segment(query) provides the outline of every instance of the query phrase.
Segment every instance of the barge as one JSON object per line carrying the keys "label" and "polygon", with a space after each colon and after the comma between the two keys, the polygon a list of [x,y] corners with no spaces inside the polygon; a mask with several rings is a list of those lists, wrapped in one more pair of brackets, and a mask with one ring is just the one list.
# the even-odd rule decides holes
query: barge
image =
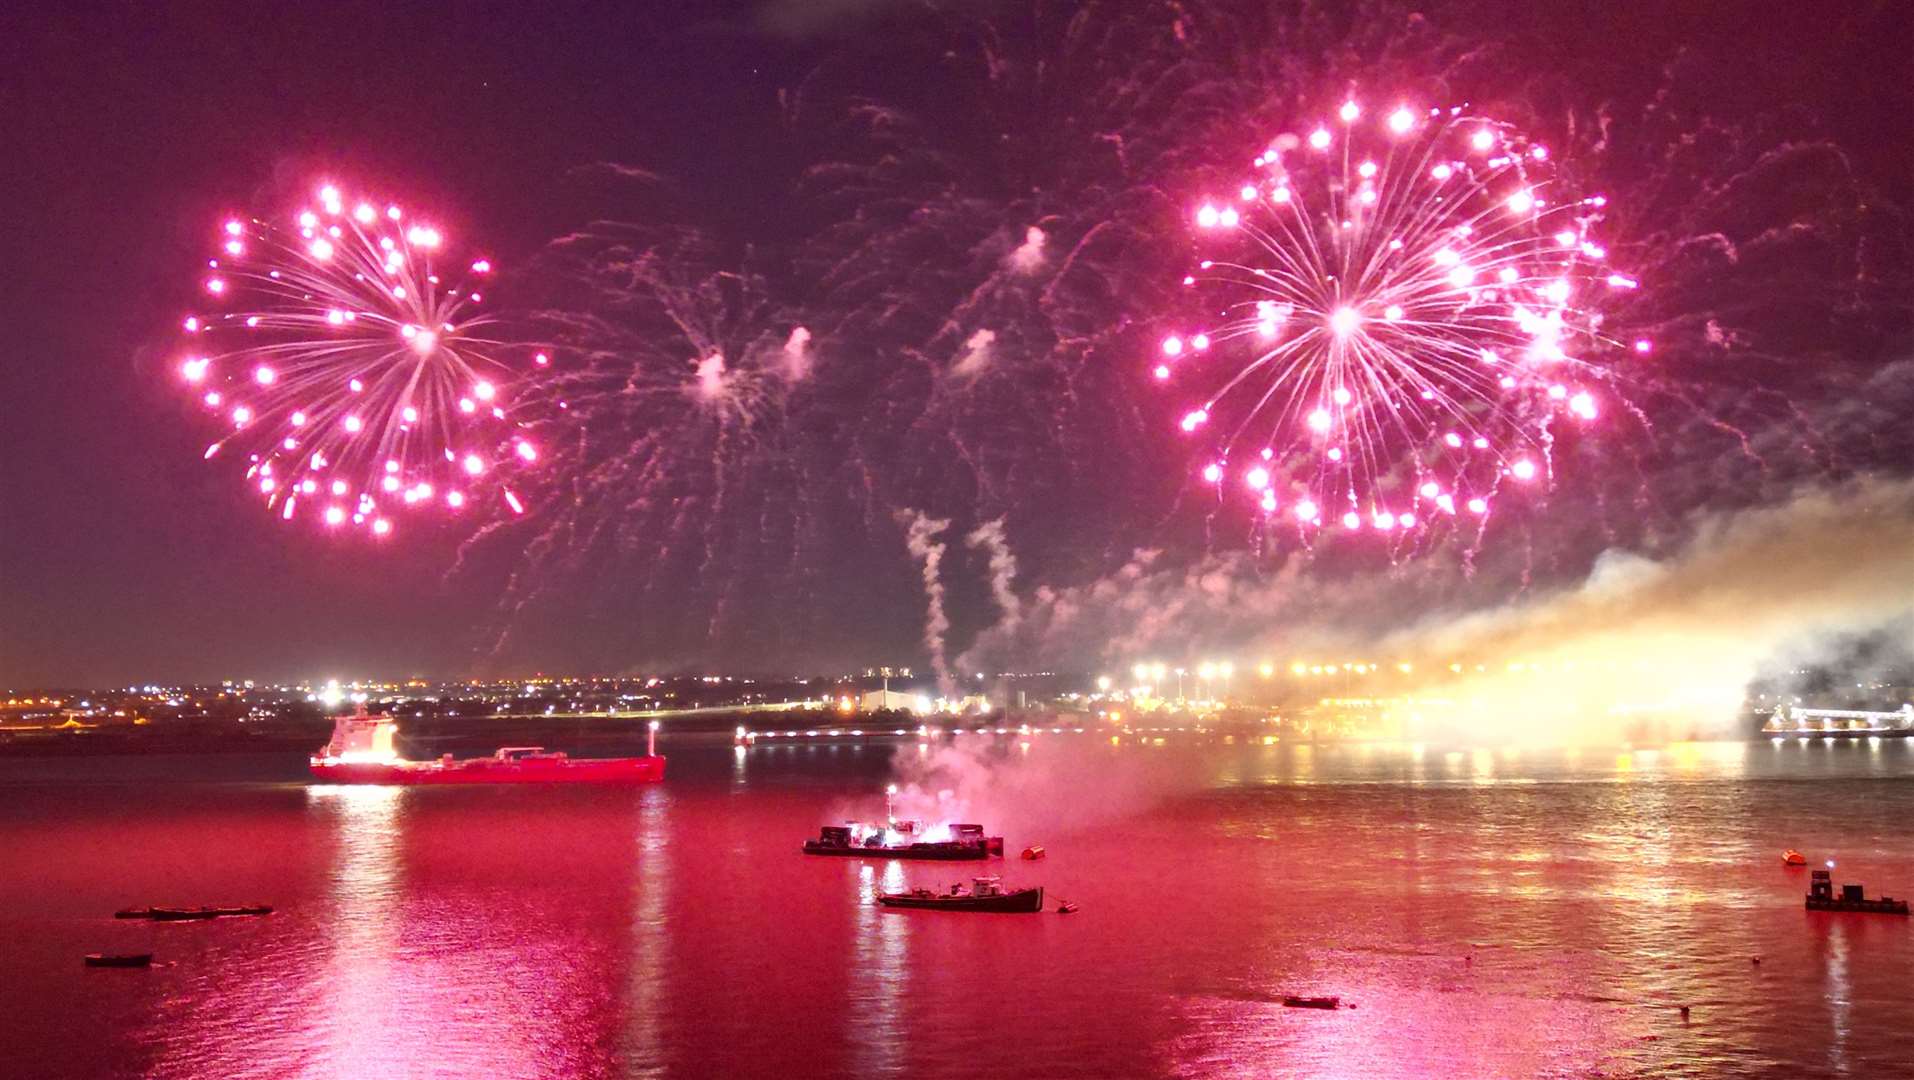
{"label": "barge", "polygon": [[662,781],[666,759],[655,753],[656,723],[651,724],[646,756],[618,758],[574,758],[536,746],[499,748],[490,757],[459,759],[447,754],[434,760],[417,761],[400,758],[394,743],[398,725],[389,715],[367,715],[362,704],[353,714],[337,717],[330,741],[308,761],[311,777],[325,783],[404,785],[547,783],[631,784]]}
{"label": "barge", "polygon": [[85,967],[122,968],[146,968],[152,966],[153,958],[151,953],[112,954],[92,953],[84,955],[83,962]]}
{"label": "barge", "polygon": [[266,904],[231,906],[206,906],[187,908],[157,907],[127,908],[115,912],[115,919],[143,919],[155,921],[192,921],[234,917],[254,917],[272,914],[274,907]]}
{"label": "barge", "polygon": [[842,826],[824,826],[817,839],[804,841],[802,851],[809,855],[872,858],[971,861],[1003,856],[1003,838],[986,836],[980,824],[956,824],[948,827],[948,835],[933,839],[916,822],[895,821],[881,827],[853,823]]}
{"label": "barge", "polygon": [[1908,916],[1910,912],[1908,901],[1885,896],[1875,899],[1867,899],[1860,884],[1844,884],[1839,897],[1834,893],[1830,872],[1826,870],[1816,870],[1812,872],[1811,891],[1806,895],[1805,905],[1808,910],[1822,911],[1875,913]]}

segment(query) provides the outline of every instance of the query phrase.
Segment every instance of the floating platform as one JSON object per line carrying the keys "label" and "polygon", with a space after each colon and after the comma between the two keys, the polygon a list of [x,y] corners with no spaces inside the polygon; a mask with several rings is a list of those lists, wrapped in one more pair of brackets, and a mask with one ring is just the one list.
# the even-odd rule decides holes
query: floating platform
{"label": "floating platform", "polygon": [[1805,900],[1806,910],[1838,912],[1873,913],[1908,916],[1910,912],[1908,901],[1885,896],[1875,899],[1867,899],[1860,884],[1844,884],[1838,897],[1834,892],[1829,870],[1816,870],[1812,872],[1811,890]]}
{"label": "floating platform", "polygon": [[115,912],[115,919],[143,919],[155,921],[183,921],[206,920],[233,917],[249,917],[269,915],[275,910],[271,905],[256,904],[233,906],[206,906],[186,908],[162,907],[149,907],[122,909]]}
{"label": "floating platform", "polygon": [[818,839],[804,841],[802,851],[809,855],[888,859],[914,859],[944,861],[975,861],[1003,855],[1003,837],[985,837],[982,825],[966,824],[951,825],[951,839],[933,841],[910,838],[919,834],[915,822],[895,822],[884,828],[855,825],[822,827]]}
{"label": "floating platform", "polygon": [[95,953],[84,955],[84,966],[110,968],[146,968],[152,965],[153,957],[151,953],[122,954],[107,954]]}

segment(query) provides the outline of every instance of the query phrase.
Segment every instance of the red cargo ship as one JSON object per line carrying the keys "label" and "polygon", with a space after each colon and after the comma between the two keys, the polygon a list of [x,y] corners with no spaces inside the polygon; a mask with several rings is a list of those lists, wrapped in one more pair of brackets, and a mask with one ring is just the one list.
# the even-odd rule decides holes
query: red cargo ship
{"label": "red cargo ship", "polygon": [[485,758],[456,759],[450,754],[426,762],[401,759],[394,744],[397,724],[390,716],[366,714],[362,705],[355,714],[337,717],[331,739],[309,762],[310,773],[319,781],[336,783],[413,785],[531,783],[640,783],[662,781],[666,759],[655,753],[655,723],[648,741],[647,754],[641,757],[574,759],[561,752],[547,752],[541,747],[506,747]]}

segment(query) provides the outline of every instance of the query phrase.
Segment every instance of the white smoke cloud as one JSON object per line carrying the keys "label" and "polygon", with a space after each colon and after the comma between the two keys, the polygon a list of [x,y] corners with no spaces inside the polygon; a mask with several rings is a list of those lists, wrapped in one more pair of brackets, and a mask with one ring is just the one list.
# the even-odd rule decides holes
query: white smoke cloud
{"label": "white smoke cloud", "polygon": [[897,520],[906,526],[906,542],[910,554],[920,562],[927,606],[924,640],[940,690],[946,697],[954,694],[955,683],[947,658],[945,641],[950,625],[944,607],[944,588],[941,578],[941,560],[947,547],[938,539],[950,524],[949,519],[934,519],[917,510],[901,510],[896,513]]}
{"label": "white smoke cloud", "polygon": [[965,350],[953,364],[952,374],[962,377],[973,377],[981,373],[990,362],[992,357],[992,349],[996,336],[993,331],[986,329],[978,329],[965,342]]}
{"label": "white smoke cloud", "polygon": [[810,351],[811,333],[806,327],[796,326],[792,330],[782,349],[783,371],[786,378],[792,382],[801,381],[810,374],[813,360]]}
{"label": "white smoke cloud", "polygon": [[1033,225],[1026,230],[1025,241],[1008,255],[1005,262],[1013,269],[1021,273],[1032,273],[1042,268],[1045,259],[1044,250],[1047,237],[1043,229]]}
{"label": "white smoke cloud", "polygon": [[966,538],[966,545],[972,549],[983,549],[987,551],[992,596],[1000,611],[1000,626],[1012,630],[1020,620],[1021,604],[1013,586],[1018,568],[1015,557],[1009,546],[1005,532],[1005,519],[1001,517],[977,526]]}
{"label": "white smoke cloud", "polygon": [[726,389],[725,383],[726,365],[724,356],[717,352],[713,352],[705,357],[695,362],[697,383],[695,392],[700,399],[708,403],[714,403],[722,400]]}
{"label": "white smoke cloud", "polygon": [[[1141,812],[1157,801],[1207,786],[1216,767],[1192,744],[1140,752],[1136,747],[1116,748],[1098,737],[1044,733],[1013,741],[964,735],[951,742],[897,748],[892,763],[899,790],[890,803],[897,818],[932,825],[975,822],[1016,849],[1067,832],[1107,824]],[[843,808],[846,819],[870,819],[875,803]]]}
{"label": "white smoke cloud", "polygon": [[[1296,557],[1270,572],[1247,555],[1211,557],[1189,566],[1170,565],[1157,553],[1142,552],[1109,577],[1078,587],[1039,590],[1015,626],[999,624],[959,661],[968,669],[1013,655],[1026,663],[1122,665],[1147,658],[1233,653],[1245,659],[1309,657],[1409,663],[1417,676],[1402,692],[1454,703],[1437,726],[1453,723],[1464,734],[1537,741],[1586,741],[1622,737],[1647,717],[1669,720],[1672,734],[1731,732],[1746,685],[1776,654],[1806,656],[1845,635],[1885,626],[1914,613],[1914,481],[1868,479],[1800,492],[1783,503],[1739,512],[1699,514],[1672,550],[1658,558],[1612,550],[1576,585],[1515,600],[1491,581],[1458,593],[1453,567],[1436,564],[1328,581]],[[1434,610],[1409,626],[1387,626],[1393,612]]]}

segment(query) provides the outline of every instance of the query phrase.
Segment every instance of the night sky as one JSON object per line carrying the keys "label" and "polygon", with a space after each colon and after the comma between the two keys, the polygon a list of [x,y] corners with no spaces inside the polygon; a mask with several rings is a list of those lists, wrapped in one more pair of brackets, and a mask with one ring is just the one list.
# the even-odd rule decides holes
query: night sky
{"label": "night sky", "polygon": [[[970,18],[990,27],[1010,60],[1040,52],[1068,9],[1063,6],[785,2],[597,5],[190,4],[15,10],[0,18],[0,111],[8,149],[0,157],[0,255],[7,267],[0,311],[10,341],[0,380],[0,686],[338,675],[462,675],[482,670],[629,670],[651,665],[769,669],[922,662],[923,595],[892,512],[912,506],[907,451],[881,505],[817,512],[819,536],[771,574],[751,549],[731,554],[767,601],[711,592],[620,594],[616,560],[592,569],[594,584],[630,607],[593,607],[575,582],[540,609],[535,644],[501,658],[482,656],[501,590],[495,574],[448,575],[464,533],[452,527],[416,530],[400,544],[339,543],[281,523],[202,457],[207,426],[170,378],[172,336],[215,221],[323,177],[353,178],[426,206],[509,268],[530,266],[547,243],[605,213],[603,192],[579,168],[612,161],[669,177],[668,213],[732,253],[775,249],[793,233],[792,191],[815,153],[849,153],[806,143],[834,102],[888,102],[974,141],[981,125],[1043,123],[1041,116],[978,116],[928,40]],[[1451,32],[1523,38],[1538,72],[1581,80],[1590,101],[1642,102],[1681,55],[1710,113],[1737,122],[1797,114],[1849,155],[1874,202],[1914,203],[1914,20],[1900,4],[1726,4],[1679,16],[1638,4],[1434,5],[1427,10]],[[1025,588],[1094,578],[1143,543],[1189,554],[1215,544],[1173,483],[1129,483],[1132,469],[1181,474],[1167,440],[1051,462],[1044,478],[998,464],[1014,482],[961,495],[925,479],[923,508],[954,517],[952,549],[974,524],[1007,514]],[[952,554],[954,644],[959,646],[993,617],[979,554]],[[1007,391],[1065,431],[1105,404],[1035,378]],[[797,319],[806,321],[803,258],[777,262]],[[1020,414],[1009,408],[988,423],[1011,432],[991,452],[1014,458]],[[1158,423],[1152,407],[1137,406],[1108,430]],[[1044,493],[1069,487],[1082,473],[1082,503]],[[1016,146],[1043,145],[1026,129]]]}

